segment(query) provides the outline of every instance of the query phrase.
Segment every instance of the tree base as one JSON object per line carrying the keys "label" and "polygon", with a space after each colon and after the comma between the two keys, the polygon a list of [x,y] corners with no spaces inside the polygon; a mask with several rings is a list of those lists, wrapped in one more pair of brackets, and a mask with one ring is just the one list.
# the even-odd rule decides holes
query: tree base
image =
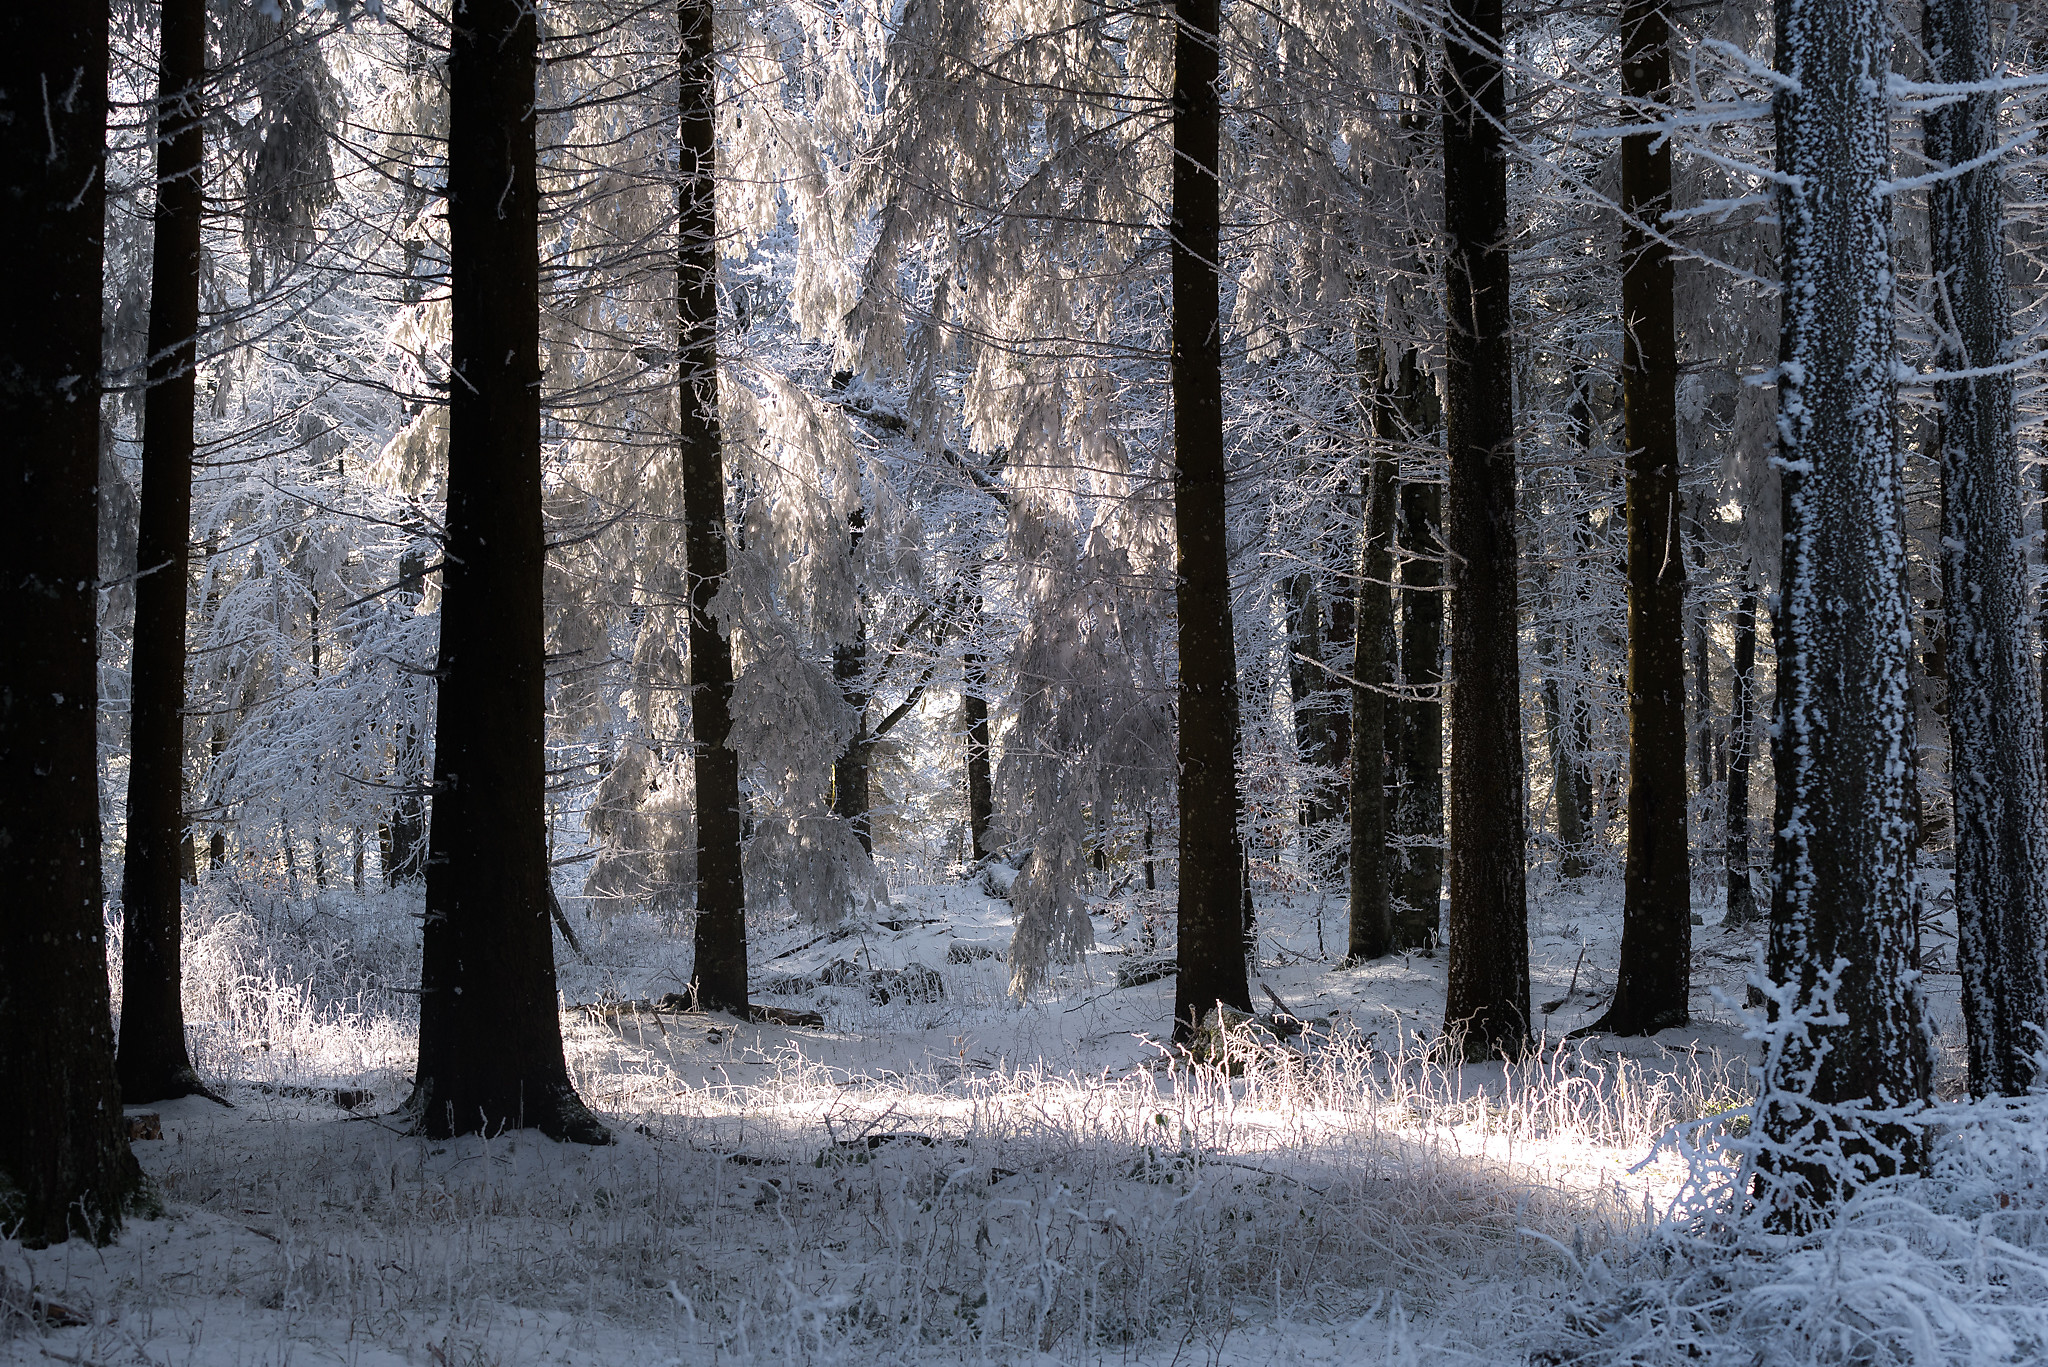
{"label": "tree base", "polygon": [[123,1074],[121,1080],[123,1105],[141,1105],[181,1099],[190,1096],[197,1096],[233,1110],[233,1104],[207,1086],[190,1063],[174,1066],[165,1073],[157,1074],[152,1082],[139,1082]]}
{"label": "tree base", "polygon": [[1623,1037],[1640,1037],[1652,1035],[1666,1028],[1682,1027],[1690,1024],[1689,1013],[1669,1011],[1655,1014],[1638,1021],[1611,1009],[1596,1021],[1569,1032],[1567,1038],[1576,1039],[1601,1034]]}
{"label": "tree base", "polygon": [[[493,1135],[528,1127],[557,1142],[605,1146],[616,1142],[609,1128],[595,1116],[566,1083],[535,1088],[517,1115],[492,1115],[484,1105],[434,1105],[434,1087],[430,1080],[415,1080],[413,1093],[393,1116],[403,1121],[408,1134],[431,1139],[446,1139],[469,1133]],[[465,1112],[475,1118],[466,1124],[457,1119]],[[536,1106],[534,1096],[542,1098]]]}

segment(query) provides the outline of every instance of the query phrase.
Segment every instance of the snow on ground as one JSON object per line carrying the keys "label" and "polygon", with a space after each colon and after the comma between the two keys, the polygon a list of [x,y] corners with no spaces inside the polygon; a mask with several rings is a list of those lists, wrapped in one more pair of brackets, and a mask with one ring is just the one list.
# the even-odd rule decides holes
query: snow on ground
{"label": "snow on ground", "polygon": [[1756,946],[1709,925],[1696,929],[1696,1026],[1648,1040],[1564,1039],[1596,1015],[1612,983],[1621,909],[1618,887],[1541,892],[1532,903],[1532,972],[1547,1043],[1527,1066],[1455,1065],[1437,1045],[1445,958],[1418,954],[1345,969],[1341,900],[1302,892],[1261,896],[1261,983],[1311,1028],[1285,1043],[1250,1031],[1234,1074],[1176,1064],[1162,1046],[1172,980],[1116,986],[1170,922],[1168,893],[1124,892],[1099,908],[1098,949],[1020,1006],[1007,993],[1008,908],[973,883],[905,889],[879,922],[851,935],[788,924],[756,934],[755,999],[823,1015],[816,1031],[646,1008],[688,983],[688,936],[641,916],[590,927],[588,964],[562,952],[565,1037],[577,1087],[615,1123],[616,1146],[560,1146],[527,1133],[432,1143],[402,1135],[387,1115],[404,1097],[412,1053],[410,907],[393,894],[298,901],[247,887],[203,889],[188,930],[189,1012],[199,1067],[226,1085],[235,1110],[192,1099],[159,1107],[165,1138],[135,1145],[168,1205],[108,1249],[0,1247],[0,1269],[91,1322],[0,1341],[0,1363],[383,1364],[878,1362],[1244,1363],[1518,1361],[1587,1290],[1587,1268],[1629,1268],[1681,1187],[1687,1169],[1672,1155],[1644,1165],[1660,1133],[1745,1102],[1744,1043],[1732,1009]]}

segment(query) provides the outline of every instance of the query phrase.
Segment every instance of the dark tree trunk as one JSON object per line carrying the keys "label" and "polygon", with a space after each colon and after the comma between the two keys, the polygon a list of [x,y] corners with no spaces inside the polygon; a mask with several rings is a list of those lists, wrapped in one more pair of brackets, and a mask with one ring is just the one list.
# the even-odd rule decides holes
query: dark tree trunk
{"label": "dark tree trunk", "polygon": [[0,284],[0,476],[8,525],[0,544],[0,871],[0,1091],[8,1109],[0,1130],[0,1227],[32,1248],[80,1234],[100,1242],[113,1238],[142,1176],[125,1140],[116,1078],[102,911],[96,722],[97,476],[99,470],[102,270],[108,15],[105,4],[0,6],[0,238],[9,254]]}
{"label": "dark tree trunk", "polygon": [[1562,634],[1554,625],[1549,633],[1553,668],[1543,684],[1544,725],[1551,759],[1555,835],[1559,850],[1559,874],[1566,880],[1582,878],[1587,871],[1584,849],[1586,834],[1585,811],[1581,801],[1581,790],[1585,786],[1578,770],[1564,712],[1565,696],[1556,668],[1566,659]]}
{"label": "dark tree trunk", "polygon": [[1305,781],[1300,820],[1311,843],[1316,829],[1334,816],[1335,779],[1327,772],[1331,765],[1331,712],[1323,651],[1324,627],[1321,596],[1310,573],[1290,575],[1284,583],[1290,644],[1289,677],[1297,753],[1302,763],[1321,772]]}
{"label": "dark tree trunk", "polygon": [[994,808],[992,787],[987,662],[981,651],[983,611],[980,552],[978,547],[969,553],[963,606],[967,619],[967,649],[963,654],[963,708],[966,734],[965,757],[969,827],[972,860],[977,863],[993,853],[990,836]]}
{"label": "dark tree trunk", "polygon": [[[867,637],[865,618],[857,622],[854,641],[833,648],[833,673],[839,683],[843,697],[858,719],[858,731],[834,764],[832,808],[835,816],[850,825],[864,852],[871,854],[869,762],[871,743],[867,720],[868,695],[861,683],[867,660]],[[857,512],[853,540],[856,549],[862,533]]]}
{"label": "dark tree trunk", "polygon": [[984,659],[977,653],[971,653],[963,658],[966,687],[963,700],[966,728],[966,764],[967,794],[972,857],[977,863],[993,853],[990,834],[994,808],[990,760],[990,730]]}
{"label": "dark tree trunk", "polygon": [[1405,484],[1400,491],[1402,641],[1400,653],[1404,696],[1396,708],[1399,730],[1394,828],[1402,847],[1393,935],[1395,951],[1428,949],[1437,935],[1442,897],[1444,850],[1442,655],[1444,610],[1442,546],[1440,539],[1442,492],[1438,484],[1417,482]]}
{"label": "dark tree trunk", "polygon": [[[1317,656],[1330,666],[1351,672],[1342,662],[1355,643],[1355,596],[1343,593],[1332,593],[1328,597],[1324,623],[1325,635]],[[1349,707],[1338,706],[1325,713],[1329,734],[1325,761],[1336,773],[1344,772],[1351,755],[1352,731]],[[1338,784],[1331,789],[1332,818],[1341,817],[1348,811],[1346,785]],[[1326,687],[1333,681],[1325,678]]]}
{"label": "dark tree trunk", "polygon": [[1891,37],[1884,0],[1787,0],[1779,6],[1778,68],[1787,78],[1775,98],[1784,281],[1779,406],[1784,534],[1778,631],[1777,780],[1785,818],[1776,823],[1769,971],[1781,991],[1777,1012],[1829,1010],[1828,1023],[1790,1023],[1765,1065],[1759,1102],[1764,1206],[1783,1228],[1808,1228],[1847,1194],[1851,1162],[1873,1177],[1919,1168],[1922,1145],[1905,1130],[1832,1108],[1847,1102],[1884,1110],[1915,1105],[1929,1094],[1921,1005],[1909,971],[1917,936],[1907,786],[1913,755],[1907,700],[1911,624],[1904,577],[1905,524],[1896,425],[1889,207],[1890,136],[1886,89],[1866,75],[1889,70]]}
{"label": "dark tree trunk", "polygon": [[1750,878],[1749,841],[1749,792],[1751,756],[1756,746],[1751,731],[1754,713],[1754,666],[1757,640],[1756,625],[1757,598],[1754,591],[1745,589],[1736,608],[1727,790],[1725,865],[1728,903],[1723,925],[1732,929],[1746,926],[1757,920],[1759,913]]}
{"label": "dark tree trunk", "polygon": [[[2014,374],[2004,367],[2012,358],[1999,166],[1991,160],[1931,188],[1932,273],[1944,284],[1938,367],[1972,377],[1937,380],[1943,498],[1942,561],[1956,849],[1955,897],[1972,1094],[2023,1095],[2037,1079],[2032,1056],[2043,1044],[2035,1028],[2048,1024],[2048,814],[2042,801],[2041,701],[2031,676]],[[1924,37],[1933,81],[1958,85],[1990,82],[1999,70],[1987,0],[1927,0]],[[1988,158],[1998,145],[1998,94],[1985,89],[1926,116],[1926,150],[1937,166],[1956,167]]]}
{"label": "dark tree trunk", "polygon": [[204,0],[163,0],[161,14],[157,135],[157,188],[147,341],[149,355],[142,435],[142,469],[132,652],[130,764],[123,878],[122,1010],[116,1070],[126,1102],[146,1102],[206,1093],[187,1052],[181,994],[182,862],[190,853],[184,814],[186,628],[194,426],[195,367],[200,291],[202,115],[206,16]]}
{"label": "dark tree trunk", "polygon": [[[1686,768],[1685,574],[1680,528],[1673,267],[1667,248],[1652,235],[1672,203],[1669,137],[1646,133],[1622,139],[1622,209],[1629,219],[1623,258],[1623,404],[1627,446],[1629,783],[1623,929],[1615,994],[1594,1030],[1637,1036],[1688,1022],[1691,937]],[[1623,91],[1634,100],[1659,105],[1669,97],[1668,20],[1661,0],[1625,0],[1621,27]]]}
{"label": "dark tree trunk", "polygon": [[1351,687],[1353,751],[1349,805],[1350,827],[1348,961],[1359,962],[1381,957],[1394,949],[1386,770],[1387,700],[1393,638],[1392,576],[1395,490],[1392,445],[1400,437],[1401,419],[1383,351],[1377,345],[1361,350],[1361,367],[1367,387],[1372,429],[1366,455],[1355,615],[1356,628]]}
{"label": "dark tree trunk", "polygon": [[[425,750],[417,727],[408,721],[401,734],[395,778],[399,788],[382,839],[383,868],[388,886],[420,882],[425,874],[427,815]],[[416,607],[424,593],[425,558],[419,550],[409,550],[400,557],[398,602],[405,607]]]}
{"label": "dark tree trunk", "polygon": [[535,128],[536,12],[521,0],[467,0],[450,29],[448,211],[451,276],[451,359],[446,534],[432,812],[426,875],[418,1072],[410,1108],[430,1137],[534,1125],[553,1138],[606,1143],[610,1135],[577,1098],[566,1072],[557,1006],[545,833],[543,536]]}
{"label": "dark tree trunk", "polygon": [[1174,407],[1176,567],[1178,634],[1178,773],[1180,816],[1179,934],[1174,1036],[1185,1043],[1219,1002],[1243,1011],[1250,1006],[1245,950],[1244,855],[1239,827],[1238,769],[1239,705],[1229,577],[1222,413],[1219,254],[1220,212],[1217,164],[1220,125],[1218,0],[1177,0],[1175,43],[1171,379]]}
{"label": "dark tree trunk", "polygon": [[[1586,843],[1593,810],[1593,790],[1584,759],[1590,744],[1590,721],[1582,681],[1561,677],[1568,668],[1585,669],[1566,631],[1553,631],[1553,670],[1544,687],[1547,705],[1556,718],[1551,740],[1554,803],[1557,809],[1557,834],[1561,845],[1559,871],[1566,880],[1584,878],[1592,866]],[[1579,480],[1584,481],[1595,435],[1589,371],[1581,362],[1573,367],[1572,395],[1566,412],[1580,459]],[[1573,527],[1573,550],[1582,563],[1593,560],[1595,539],[1589,513],[1582,510]],[[1586,597],[1582,570],[1573,606],[1583,610]],[[1554,610],[1561,614],[1564,606],[1560,598]]]}
{"label": "dark tree trunk", "polygon": [[684,0],[677,11],[681,32],[681,163],[678,289],[680,449],[683,468],[686,566],[690,591],[688,651],[697,833],[696,984],[701,1006],[747,1014],[748,966],[742,862],[743,820],[739,757],[730,744],[734,671],[730,640],[710,611],[728,569],[726,499],[719,406],[714,35],[712,0]]}
{"label": "dark tree trunk", "polygon": [[1521,1054],[1530,1042],[1515,490],[1516,468],[1511,386],[1512,356],[1500,0],[1452,0],[1446,46],[1443,118],[1448,318],[1445,371],[1448,472],[1447,541],[1453,597],[1451,644],[1451,770],[1449,778],[1449,958],[1445,1027],[1463,1034],[1468,1058]]}

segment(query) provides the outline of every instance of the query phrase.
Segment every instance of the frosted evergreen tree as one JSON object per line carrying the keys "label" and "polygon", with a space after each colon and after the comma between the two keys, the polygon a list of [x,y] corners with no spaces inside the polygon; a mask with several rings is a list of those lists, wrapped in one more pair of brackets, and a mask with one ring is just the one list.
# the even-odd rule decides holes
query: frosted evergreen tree
{"label": "frosted evergreen tree", "polygon": [[1939,408],[1942,503],[1942,595],[1946,612],[1952,781],[1956,844],[1955,901],[1972,1093],[2022,1095],[2032,1083],[2048,1011],[2048,807],[2042,800],[2041,705],[2032,668],[2016,425],[2014,349],[2011,345],[2002,211],[1997,54],[1987,0],[1927,0],[1923,31],[1929,66],[1926,148],[1931,162],[1930,225],[1937,331],[1935,390]]}
{"label": "frosted evergreen tree", "polygon": [[1928,1097],[1929,1068],[1914,972],[1917,907],[1908,794],[1911,746],[1906,657],[1912,640],[1904,570],[1906,549],[1895,399],[1894,283],[1886,180],[1891,152],[1886,87],[1892,32],[1883,0],[1782,0],[1778,11],[1777,190],[1784,253],[1778,430],[1783,487],[1782,563],[1776,639],[1778,808],[1769,958],[1771,1014],[1758,1107],[1764,1140],[1762,1201],[1778,1224],[1796,1228],[1812,1223],[1864,1181],[1920,1166],[1921,1140],[1901,1118]]}

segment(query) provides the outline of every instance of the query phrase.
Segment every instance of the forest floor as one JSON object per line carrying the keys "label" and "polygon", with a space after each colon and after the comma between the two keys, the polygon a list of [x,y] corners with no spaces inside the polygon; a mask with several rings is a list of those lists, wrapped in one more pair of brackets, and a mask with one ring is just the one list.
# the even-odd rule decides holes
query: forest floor
{"label": "forest floor", "polygon": [[[1341,968],[1343,901],[1309,892],[1260,896],[1261,982],[1307,1030],[1280,1040],[1254,1026],[1233,1044],[1238,1067],[1189,1069],[1163,1048],[1173,981],[1116,986],[1171,910],[1168,894],[1124,893],[1098,909],[1098,948],[1017,1004],[1007,989],[1008,906],[971,883],[904,888],[879,923],[850,936],[789,924],[756,936],[756,1000],[821,1013],[823,1029],[787,1028],[652,1008],[687,983],[689,940],[650,917],[616,917],[586,930],[587,963],[561,951],[565,1032],[575,1084],[618,1132],[612,1147],[562,1146],[523,1132],[440,1143],[407,1137],[388,1114],[405,1098],[412,1051],[412,908],[397,894],[289,899],[216,884],[201,890],[188,927],[189,1012],[198,1065],[236,1104],[189,1100],[156,1106],[164,1138],[135,1144],[168,1209],[107,1248],[0,1245],[0,1269],[89,1323],[0,1335],[0,1363],[504,1366],[529,1363],[961,1362],[1277,1363],[1561,1360],[1550,1343],[1593,1285],[1629,1281],[1700,1161],[1657,1146],[1660,1135],[1746,1103],[1748,1049],[1735,1006],[1757,940],[1723,933],[1710,897],[1695,935],[1695,1025],[1643,1040],[1564,1038],[1596,1015],[1613,981],[1621,911],[1617,885],[1542,890],[1532,900],[1532,972],[1545,1049],[1526,1065],[1457,1065],[1437,1045],[1446,961],[1440,952]],[[1957,1087],[1954,976],[1931,978],[1944,1090]]]}

